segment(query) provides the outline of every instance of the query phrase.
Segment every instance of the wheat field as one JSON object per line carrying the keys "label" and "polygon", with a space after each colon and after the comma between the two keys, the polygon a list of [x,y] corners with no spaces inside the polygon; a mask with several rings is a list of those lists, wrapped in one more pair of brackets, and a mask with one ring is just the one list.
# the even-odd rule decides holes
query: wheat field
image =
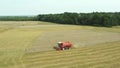
{"label": "wheat field", "polygon": [[[120,66],[120,38],[120,27],[118,26],[110,28],[102,27],[85,26],[67,25],[56,24],[47,22],[25,21],[27,22],[19,21],[20,22],[14,21],[15,22],[9,21],[1,21],[0,24],[0,68],[119,68]],[[86,40],[94,43],[95,41],[91,41],[91,39],[95,40],[96,37],[98,37],[103,38],[102,41],[108,40],[107,42],[103,42],[95,44],[91,44],[89,47],[90,42],[85,46],[80,46],[76,48],[73,48],[69,50],[63,51],[57,51],[53,49],[52,50],[53,45],[52,47],[49,42],[45,41],[51,39],[51,43],[52,44],[56,45],[57,44],[52,42],[58,42],[53,40],[55,40],[62,39],[57,37],[60,36],[62,36],[62,30],[64,34],[66,31],[70,31],[70,34],[68,36],[70,36],[75,39],[71,40],[75,43],[78,43],[73,41],[78,41],[79,43],[79,40],[84,42],[84,44]],[[42,42],[46,43],[43,48],[39,47],[36,47],[35,49],[36,44],[40,46],[43,44],[37,42]],[[77,33],[77,34],[73,31],[82,31],[84,30],[87,32],[81,32],[84,33],[86,34]],[[78,35],[81,35],[80,39],[76,39]],[[45,51],[41,51],[42,49],[47,50]],[[105,36],[107,36],[107,39],[105,39]],[[42,40],[38,40],[41,38],[43,38]],[[75,37],[71,35],[76,35]],[[53,37],[55,37],[53,39],[50,38]],[[31,53],[31,50],[35,50],[33,51]],[[67,35],[67,34],[65,35],[66,37]],[[65,39],[65,38],[67,37],[62,38]],[[49,50],[50,48],[52,49],[50,50]],[[88,35],[91,34],[93,35]],[[87,39],[85,38],[88,37]],[[94,37],[95,37],[95,38],[91,38]],[[36,51],[37,49],[37,53]]]}
{"label": "wheat field", "polygon": [[27,68],[27,67],[30,68],[119,68],[120,66],[120,46],[117,44],[120,44],[120,42],[115,42],[111,43],[99,44],[99,46],[97,45],[85,47],[77,48],[79,49],[74,49],[66,51],[55,51],[45,52],[35,53],[27,54],[23,56],[23,65]]}

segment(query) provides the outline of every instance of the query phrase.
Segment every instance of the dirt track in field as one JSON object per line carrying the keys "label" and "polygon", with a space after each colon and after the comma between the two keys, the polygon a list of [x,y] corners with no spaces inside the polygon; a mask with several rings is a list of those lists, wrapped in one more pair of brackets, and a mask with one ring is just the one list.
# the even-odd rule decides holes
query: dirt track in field
{"label": "dirt track in field", "polygon": [[37,52],[44,51],[53,50],[53,47],[56,46],[57,46],[57,42],[62,41],[70,41],[74,43],[72,44],[79,46],[77,47],[81,46],[85,46],[98,44],[103,43],[109,42],[120,41],[120,35],[119,33],[105,32],[99,32],[88,30],[73,30],[69,31],[71,30],[67,31],[66,30],[64,31],[49,31],[44,34],[35,42],[33,46],[28,49],[27,52]]}

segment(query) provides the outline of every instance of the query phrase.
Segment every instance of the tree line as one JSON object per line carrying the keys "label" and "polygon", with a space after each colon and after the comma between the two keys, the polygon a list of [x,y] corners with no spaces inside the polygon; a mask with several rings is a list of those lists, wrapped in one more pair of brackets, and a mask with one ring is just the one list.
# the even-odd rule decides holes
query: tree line
{"label": "tree line", "polygon": [[108,27],[120,25],[120,12],[113,12],[115,13],[109,12],[110,13],[100,12],[86,13],[76,13],[64,12],[66,13],[56,14],[41,14],[37,16],[37,19],[40,21],[45,21],[57,23],[63,24],[67,24],[82,25],[86,25],[99,26],[103,26]]}
{"label": "tree line", "polygon": [[0,21],[36,21],[37,20],[37,16],[0,16]]}
{"label": "tree line", "polygon": [[44,21],[56,23],[63,24],[67,24],[80,25],[84,25],[99,26],[103,26],[107,27],[116,26],[120,25],[120,12],[101,12],[85,13],[78,13],[64,12],[65,13],[57,14],[40,14],[36,16],[0,16],[0,21]]}

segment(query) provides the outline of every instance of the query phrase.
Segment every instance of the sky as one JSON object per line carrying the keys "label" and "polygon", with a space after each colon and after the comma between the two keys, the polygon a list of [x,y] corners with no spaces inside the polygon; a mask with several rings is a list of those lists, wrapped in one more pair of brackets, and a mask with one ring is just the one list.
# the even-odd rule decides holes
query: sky
{"label": "sky", "polygon": [[120,12],[120,0],[0,0],[0,16],[9,16],[13,15],[11,16],[15,15],[13,16],[20,15],[33,15],[44,14],[48,14],[52,13],[52,14],[56,13],[71,12],[83,13],[94,12]]}

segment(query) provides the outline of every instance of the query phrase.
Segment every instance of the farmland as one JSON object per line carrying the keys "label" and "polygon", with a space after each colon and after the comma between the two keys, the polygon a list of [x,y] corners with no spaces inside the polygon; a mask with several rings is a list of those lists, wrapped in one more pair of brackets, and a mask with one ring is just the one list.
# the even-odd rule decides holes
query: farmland
{"label": "farmland", "polygon": [[[120,26],[116,26],[111,28],[101,27],[86,26],[68,25],[56,24],[47,22],[31,21],[0,21],[0,68],[62,68],[88,68],[119,68],[120,66],[120,53],[119,55],[120,49]],[[66,51],[56,51],[52,48],[57,45],[58,40],[59,41],[72,41],[75,46],[73,49]]]}

